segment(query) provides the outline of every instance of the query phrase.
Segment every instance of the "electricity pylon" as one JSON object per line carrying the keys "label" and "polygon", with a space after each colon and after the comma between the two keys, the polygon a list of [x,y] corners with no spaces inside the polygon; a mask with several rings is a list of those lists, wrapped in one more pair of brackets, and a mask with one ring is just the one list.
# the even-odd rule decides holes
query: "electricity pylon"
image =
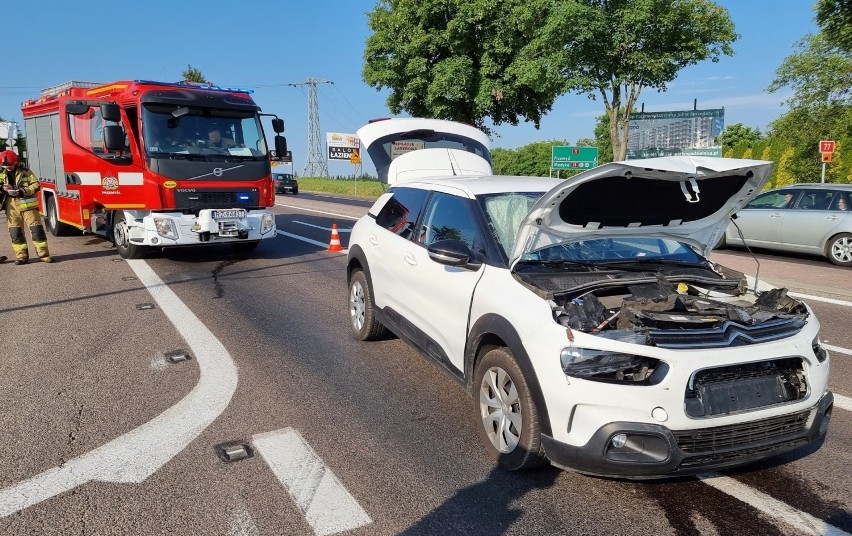
{"label": "electricity pylon", "polygon": [[309,78],[300,82],[287,84],[290,86],[308,86],[309,116],[309,141],[308,156],[303,173],[303,177],[328,177],[329,173],[320,133],[320,129],[318,105],[316,90],[317,84],[324,83],[333,83],[332,81],[313,78]]}

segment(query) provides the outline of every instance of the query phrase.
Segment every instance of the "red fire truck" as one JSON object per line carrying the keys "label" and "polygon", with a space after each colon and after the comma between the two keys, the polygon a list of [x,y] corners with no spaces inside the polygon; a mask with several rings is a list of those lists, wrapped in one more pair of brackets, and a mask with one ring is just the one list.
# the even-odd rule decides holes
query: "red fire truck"
{"label": "red fire truck", "polygon": [[272,208],[275,194],[271,176],[271,152],[267,147],[260,116],[272,116],[276,155],[286,155],[283,121],[273,114],[262,114],[250,95],[251,91],[186,83],[164,83],[138,80],[107,83],[70,82],[42,90],[40,97],[23,103],[22,108],[27,139],[27,162],[41,181],[39,205],[49,231],[56,236],[73,232],[94,233],[112,240],[122,258],[140,258],[152,248],[219,243],[227,243],[242,253],[253,250],[263,239],[275,237],[276,229]]}

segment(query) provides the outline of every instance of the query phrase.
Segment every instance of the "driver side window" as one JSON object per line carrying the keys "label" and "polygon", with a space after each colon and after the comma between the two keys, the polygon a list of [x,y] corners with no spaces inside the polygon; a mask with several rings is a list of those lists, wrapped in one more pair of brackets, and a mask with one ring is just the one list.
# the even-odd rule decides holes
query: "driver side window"
{"label": "driver side window", "polygon": [[480,242],[477,236],[478,225],[471,208],[471,201],[459,197],[439,192],[435,192],[432,196],[426,210],[420,230],[418,241],[427,247],[437,241],[450,239],[461,240],[473,251],[476,244]]}

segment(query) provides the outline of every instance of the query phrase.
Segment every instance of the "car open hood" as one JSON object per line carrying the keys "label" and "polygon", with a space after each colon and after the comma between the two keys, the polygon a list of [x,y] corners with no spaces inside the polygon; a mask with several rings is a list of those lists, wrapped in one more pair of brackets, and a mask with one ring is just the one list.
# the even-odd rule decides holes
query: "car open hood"
{"label": "car open hood", "polygon": [[609,163],[579,174],[566,180],[543,195],[521,223],[511,258],[512,266],[524,254],[563,242],[614,235],[647,235],[673,238],[692,245],[703,255],[707,256],[726,228],[730,217],[757,194],[772,173],[773,163],[766,161],[710,157],[672,156]]}

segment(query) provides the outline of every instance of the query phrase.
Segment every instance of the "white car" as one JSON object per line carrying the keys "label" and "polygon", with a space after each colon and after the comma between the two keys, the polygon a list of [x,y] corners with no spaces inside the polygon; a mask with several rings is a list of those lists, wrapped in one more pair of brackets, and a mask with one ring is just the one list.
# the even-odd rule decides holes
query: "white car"
{"label": "white car", "polygon": [[823,441],[832,411],[833,395],[828,391],[829,355],[819,341],[819,323],[808,306],[775,288],[708,261],[707,255],[723,233],[730,215],[751,200],[771,173],[771,162],[714,158],[674,157],[610,163],[567,179],[492,176],[487,138],[472,127],[434,120],[394,119],[365,126],[357,133],[390,188],[352,228],[348,262],[348,295],[354,337],[363,341],[381,337],[388,328],[458,380],[473,397],[484,445],[501,466],[515,471],[547,463],[588,474],[635,478],[666,477],[737,466]]}

